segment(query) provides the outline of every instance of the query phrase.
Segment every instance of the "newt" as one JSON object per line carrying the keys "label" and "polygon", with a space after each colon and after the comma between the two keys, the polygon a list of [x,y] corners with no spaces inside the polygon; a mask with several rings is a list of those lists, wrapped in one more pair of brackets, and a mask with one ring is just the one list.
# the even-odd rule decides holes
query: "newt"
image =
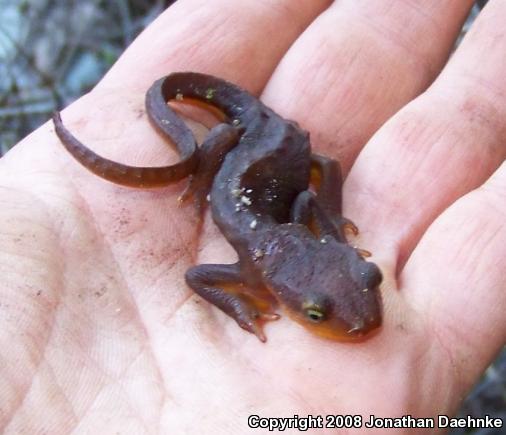
{"label": "newt", "polygon": [[[274,310],[278,305],[292,318],[317,335],[342,341],[362,340],[382,324],[382,306],[379,288],[383,276],[374,263],[365,260],[365,252],[351,246],[346,239],[346,230],[358,231],[351,221],[342,216],[342,175],[338,162],[311,152],[309,134],[295,122],[283,118],[245,90],[224,80],[200,73],[182,72],[171,74],[156,81],[146,93],[146,112],[153,126],[174,143],[180,155],[178,163],[164,167],[133,167],[108,160],[91,151],[67,130],[57,112],[53,117],[56,134],[73,157],[92,172],[111,182],[132,187],[147,188],[163,186],[190,176],[190,181],[181,199],[193,198],[199,210],[209,201],[213,220],[237,253],[238,261],[233,264],[204,264],[191,267],[185,274],[186,282],[196,293],[234,319],[239,326],[265,342],[263,323],[281,317]],[[200,147],[184,121],[167,103],[173,100],[201,103],[222,114],[222,121],[212,128]]]}

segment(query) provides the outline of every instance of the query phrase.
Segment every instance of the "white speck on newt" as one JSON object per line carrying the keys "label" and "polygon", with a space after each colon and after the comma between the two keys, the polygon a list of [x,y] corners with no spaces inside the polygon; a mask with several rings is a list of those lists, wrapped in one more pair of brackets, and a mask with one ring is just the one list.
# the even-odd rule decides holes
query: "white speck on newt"
{"label": "white speck on newt", "polygon": [[242,195],[240,199],[243,204],[247,206],[251,205],[252,204],[251,199],[244,195]]}

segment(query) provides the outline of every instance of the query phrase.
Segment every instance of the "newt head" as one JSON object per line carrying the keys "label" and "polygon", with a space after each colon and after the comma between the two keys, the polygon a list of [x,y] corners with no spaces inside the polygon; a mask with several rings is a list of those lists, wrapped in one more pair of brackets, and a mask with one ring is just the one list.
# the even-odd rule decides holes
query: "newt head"
{"label": "newt head", "polygon": [[375,264],[364,260],[353,247],[337,241],[328,235],[319,241],[306,229],[298,225],[292,225],[288,230],[268,244],[264,258],[266,284],[288,315],[313,333],[330,339],[342,341],[360,341],[382,325],[382,307],[379,286],[382,280],[382,274]]}

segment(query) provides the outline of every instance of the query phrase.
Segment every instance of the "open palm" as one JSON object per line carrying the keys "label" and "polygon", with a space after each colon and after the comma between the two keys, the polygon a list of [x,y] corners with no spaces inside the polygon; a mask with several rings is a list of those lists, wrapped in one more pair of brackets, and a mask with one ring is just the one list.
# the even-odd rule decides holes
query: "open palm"
{"label": "open palm", "polygon": [[471,1],[417,3],[319,0],[263,2],[180,0],[157,20],[132,45],[98,86],[63,113],[68,127],[85,143],[105,157],[133,165],[162,165],[178,158],[149,125],[143,106],[144,92],[154,80],[173,71],[199,71],[219,76],[245,87],[282,115],[296,120],[310,132],[314,150],[340,160],[348,175],[344,192],[344,213],[358,225],[362,234],[352,243],[371,251],[383,272],[384,325],[380,333],[361,344],[345,344],[319,339],[285,317],[266,326],[267,345],[237,327],[234,321],[189,291],[183,280],[185,269],[196,263],[233,261],[234,254],[208,218],[202,227],[194,210],[176,203],[184,184],[148,191],[115,186],[87,172],[66,153],[48,122],[0,160],[0,246],[1,428],[7,433],[247,433],[247,415],[274,416],[352,414],[386,416],[450,414],[506,340],[506,166],[502,163],[506,156],[506,3],[492,0],[441,74]]}

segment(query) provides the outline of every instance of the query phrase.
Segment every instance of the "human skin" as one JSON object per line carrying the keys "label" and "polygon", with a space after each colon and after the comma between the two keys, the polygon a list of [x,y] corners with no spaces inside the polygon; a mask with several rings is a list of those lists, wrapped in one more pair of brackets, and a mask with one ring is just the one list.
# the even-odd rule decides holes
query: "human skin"
{"label": "human skin", "polygon": [[313,0],[264,2],[223,0],[178,0],[139,37],[95,89],[63,112],[64,123],[86,144],[108,158],[134,165],[160,165],[178,158],[148,123],[143,106],[144,93],[154,80],[173,71],[203,71],[241,84],[286,118],[296,119],[310,134],[315,151],[341,160],[347,176],[344,188],[344,212],[362,231],[352,243],[373,252],[373,259],[383,270],[384,325],[379,333],[360,344],[338,343],[315,337],[286,317],[266,325],[267,344],[240,329],[232,320],[191,292],[184,283],[184,270],[196,263],[233,261],[234,254],[208,217],[201,228],[192,205],[179,206],[176,200],[185,183],[154,190],[129,189],[106,182],[85,170],[66,153],[47,122],[0,160],[0,404],[0,430],[9,433],[249,433],[247,415],[274,416],[345,414],[428,417],[452,413],[506,341],[506,127],[506,2],[491,0],[447,65],[448,56],[472,2],[467,0],[413,2],[350,0],[336,2]]}

